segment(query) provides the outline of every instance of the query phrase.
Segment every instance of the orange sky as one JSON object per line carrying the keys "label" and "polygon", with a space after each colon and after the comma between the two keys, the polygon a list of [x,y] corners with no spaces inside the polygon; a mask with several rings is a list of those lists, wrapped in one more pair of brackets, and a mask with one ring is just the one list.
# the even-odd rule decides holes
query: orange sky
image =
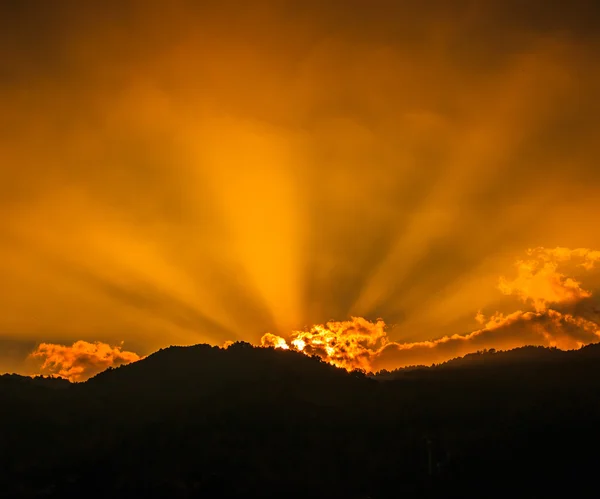
{"label": "orange sky", "polygon": [[[528,325],[547,331],[559,319],[546,310],[597,322],[593,303],[600,281],[596,266],[584,267],[582,254],[551,255],[553,268],[544,267],[543,255],[532,255],[541,266],[532,271],[514,263],[528,260],[528,248],[600,249],[597,215],[600,211],[599,49],[600,9],[590,2],[503,1],[280,0],[252,1],[109,1],[99,2],[23,0],[0,3],[0,372],[37,370],[30,355],[40,343],[66,345],[101,342],[142,356],[167,345],[244,339],[258,344],[266,331],[284,337],[328,321],[385,320],[388,342],[404,346],[480,331],[493,316],[534,313],[510,326],[510,345],[536,341]],[[389,367],[422,359],[405,348],[401,357],[378,355],[376,365]],[[493,336],[476,347],[507,344]],[[574,294],[566,279],[573,278],[584,293]],[[466,352],[451,349],[425,360]]]}

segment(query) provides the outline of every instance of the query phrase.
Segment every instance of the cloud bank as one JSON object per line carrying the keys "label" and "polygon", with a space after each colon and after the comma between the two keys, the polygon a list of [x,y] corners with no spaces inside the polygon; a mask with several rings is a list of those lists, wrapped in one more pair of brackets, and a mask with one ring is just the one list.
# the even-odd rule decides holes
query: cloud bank
{"label": "cloud bank", "polygon": [[41,374],[57,375],[73,382],[82,381],[89,378],[110,367],[115,367],[140,360],[140,356],[136,353],[124,350],[119,346],[113,346],[100,342],[77,341],[72,346],[48,343],[42,343],[29,355],[34,359],[43,360],[40,370]]}
{"label": "cloud bank", "polygon": [[560,247],[549,249],[539,247],[528,251],[529,259],[516,261],[517,276],[511,280],[501,276],[498,287],[503,294],[515,296],[533,307],[533,311],[519,310],[509,314],[495,313],[487,318],[480,310],[475,317],[482,328],[467,334],[457,334],[433,340],[403,343],[389,340],[383,319],[372,322],[360,317],[353,317],[350,321],[334,322],[313,326],[308,330],[291,333],[289,341],[270,332],[262,338],[261,345],[279,348],[289,348],[319,356],[326,361],[343,368],[373,370],[411,365],[436,363],[486,348],[508,349],[526,345],[536,345],[569,349],[579,348],[600,339],[600,325],[596,322],[584,317],[549,308],[553,306],[569,307],[593,296],[592,292],[582,288],[581,283],[558,270],[561,265],[573,261],[586,270],[592,270],[600,257],[600,252],[580,248],[573,250]]}
{"label": "cloud bank", "polygon": [[[497,287],[504,295],[511,295],[534,308],[528,311],[518,310],[507,314],[496,312],[489,316],[478,310],[475,317],[481,328],[466,334],[447,335],[433,340],[409,342],[391,341],[384,320],[371,321],[362,317],[353,317],[345,321],[331,321],[313,326],[302,331],[294,331],[286,338],[269,332],[262,336],[259,346],[295,350],[310,355],[317,355],[325,361],[347,370],[358,369],[374,371],[413,365],[438,363],[485,348],[508,349],[529,345],[575,349],[600,340],[600,326],[597,321],[581,315],[577,305],[592,298],[593,293],[583,288],[581,282],[567,275],[562,268],[570,264],[587,272],[593,270],[600,259],[600,252],[582,248],[572,250],[560,247],[549,249],[541,247],[527,250],[528,259],[516,261],[517,276],[512,279],[502,276]],[[82,381],[106,369],[142,359],[138,354],[101,342],[76,341],[72,346],[48,343],[41,343],[29,357],[43,361],[40,369],[43,374],[57,375],[73,381]],[[227,341],[222,347],[227,348],[233,341]]]}
{"label": "cloud bank", "polygon": [[558,247],[553,249],[540,248],[530,249],[527,253],[531,258],[527,260],[519,260],[516,265],[519,273],[515,279],[509,280],[504,277],[500,278],[499,287],[500,291],[507,295],[517,295],[522,301],[531,303],[538,312],[546,311],[549,305],[554,304],[575,303],[592,296],[591,292],[581,288],[581,283],[557,271],[559,264],[575,259],[583,260],[579,265],[587,270],[593,269],[595,264],[600,258],[600,252],[582,248],[573,250]]}

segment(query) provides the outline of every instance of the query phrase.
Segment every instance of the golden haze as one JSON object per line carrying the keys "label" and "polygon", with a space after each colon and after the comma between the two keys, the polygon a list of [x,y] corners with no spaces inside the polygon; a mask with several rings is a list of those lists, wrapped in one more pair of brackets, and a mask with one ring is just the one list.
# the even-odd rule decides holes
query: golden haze
{"label": "golden haze", "polygon": [[[346,366],[346,356],[326,350],[341,335],[354,351],[351,365],[378,367],[437,361],[480,346],[502,348],[534,341],[570,346],[593,340],[594,302],[600,280],[592,262],[600,245],[596,216],[600,211],[599,127],[598,11],[582,0],[565,5],[505,0],[475,2],[360,0],[322,2],[314,0],[201,1],[44,2],[0,2],[0,346],[0,371],[35,372],[46,357],[28,357],[45,345],[106,344],[143,356],[165,345],[244,340],[258,344],[265,333],[300,342]],[[525,261],[515,272],[497,284],[517,258]],[[478,309],[493,315],[480,324],[474,317]],[[523,256],[527,248],[542,248],[548,252]]]}
{"label": "golden haze", "polygon": [[[419,364],[427,365],[488,348],[508,349],[526,345],[538,345],[568,349],[576,349],[600,339],[599,310],[590,303],[593,294],[581,287],[581,283],[559,271],[559,267],[583,268],[587,272],[595,270],[595,265],[600,259],[600,252],[581,248],[573,250],[558,247],[553,249],[537,248],[527,251],[529,260],[520,260],[516,262],[517,277],[511,281],[504,276],[499,279],[498,290],[505,294],[515,294],[534,311],[518,310],[506,315],[498,311],[487,318],[480,310],[475,317],[481,328],[467,334],[455,334],[432,340],[409,342],[390,341],[383,319],[372,322],[360,317],[354,317],[347,321],[333,321],[291,334],[289,340],[272,333],[262,335],[260,346],[294,350],[309,355],[315,355],[334,365],[348,370],[359,369],[370,371]],[[35,359],[42,359],[41,372],[62,376],[73,381],[81,381],[108,367],[140,360],[137,354],[99,343],[92,344],[78,340],[73,346],[42,344],[30,356]],[[234,342],[228,340],[222,347],[226,348]]]}
{"label": "golden haze", "polygon": [[528,345],[537,345],[567,349],[575,349],[600,340],[600,309],[591,307],[590,303],[584,303],[592,296],[591,292],[582,289],[579,281],[558,272],[559,265],[579,259],[578,265],[589,271],[595,270],[595,263],[600,261],[600,252],[581,248],[573,250],[558,247],[553,249],[537,248],[528,251],[529,260],[517,262],[518,275],[512,282],[501,276],[498,287],[504,294],[516,294],[526,303],[532,305],[535,311],[516,311],[507,315],[497,312],[487,319],[480,310],[475,318],[483,327],[468,334],[456,334],[433,340],[413,342],[392,342],[387,336],[384,323],[381,319],[374,323],[361,318],[313,326],[310,330],[292,333],[289,344],[284,338],[268,333],[261,340],[262,347],[291,348],[310,355],[317,355],[326,361],[349,370],[355,369],[374,370],[420,364],[427,365],[483,349],[494,348],[508,349]]}

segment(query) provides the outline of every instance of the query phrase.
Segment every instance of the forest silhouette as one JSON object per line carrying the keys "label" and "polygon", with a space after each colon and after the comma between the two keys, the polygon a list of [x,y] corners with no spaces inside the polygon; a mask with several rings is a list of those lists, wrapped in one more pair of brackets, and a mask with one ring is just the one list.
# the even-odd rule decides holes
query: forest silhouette
{"label": "forest silhouette", "polygon": [[540,347],[526,347],[504,352],[484,351],[431,367],[418,366],[374,374],[361,371],[348,372],[298,352],[261,348],[240,341],[225,349],[204,345],[165,348],[140,361],[103,372],[83,383],[71,383],[63,379],[9,375],[0,376],[0,497],[169,497],[320,497],[335,498],[466,497],[578,497],[595,488],[600,446],[600,344],[593,344],[572,352]]}

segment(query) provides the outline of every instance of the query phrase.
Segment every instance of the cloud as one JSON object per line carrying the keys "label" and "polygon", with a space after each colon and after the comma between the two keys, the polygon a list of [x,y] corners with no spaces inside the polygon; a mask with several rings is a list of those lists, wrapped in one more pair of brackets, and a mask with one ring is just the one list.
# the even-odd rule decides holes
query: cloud
{"label": "cloud", "polygon": [[600,328],[597,323],[583,318],[550,309],[544,312],[529,312],[519,311],[506,315],[498,313],[488,318],[484,327],[468,334],[445,336],[436,340],[410,343],[402,343],[392,342],[376,353],[372,360],[373,369],[400,367],[408,365],[429,364],[441,362],[479,350],[492,348],[501,349],[510,349],[527,345],[554,347],[565,349],[574,349],[590,343],[597,342],[600,338]]}
{"label": "cloud", "polygon": [[556,304],[576,302],[591,296],[590,292],[581,288],[581,283],[558,272],[556,263],[547,262],[540,265],[536,260],[518,261],[518,276],[512,281],[502,277],[498,286],[501,292],[507,295],[515,295],[525,302],[530,302],[538,312],[545,311],[550,304]]}
{"label": "cloud", "polygon": [[113,346],[100,342],[77,341],[70,346],[50,343],[42,343],[30,354],[31,358],[43,360],[40,370],[42,374],[57,375],[73,382],[78,381],[83,381],[108,368],[137,361],[142,358],[136,353],[124,350],[119,346]]}
{"label": "cloud", "polygon": [[583,248],[571,249],[563,247],[550,248],[538,247],[539,248],[529,249],[527,253],[531,256],[535,256],[539,259],[546,261],[565,262],[574,259],[584,260],[578,265],[588,270],[593,270],[595,263],[600,261],[600,251]]}
{"label": "cloud", "polygon": [[307,331],[297,331],[292,334],[290,343],[293,348],[309,355],[317,355],[324,360],[337,366],[349,369],[357,368],[370,369],[370,358],[388,341],[384,323],[381,319],[373,323],[361,317],[353,317],[348,321],[331,321],[321,325],[314,325]]}
{"label": "cloud", "polygon": [[[126,339],[149,351],[170,344],[221,343],[227,339],[258,342],[263,332],[287,333],[334,318],[381,317],[397,325],[393,339],[430,340],[432,328],[452,326],[439,334],[469,331],[473,311],[494,303],[462,284],[483,280],[482,267],[506,252],[537,245],[542,240],[571,247],[600,247],[593,214],[600,210],[598,154],[600,150],[598,36],[599,9],[590,9],[587,0],[549,7],[521,0],[394,2],[265,0],[252,7],[233,1],[148,0],[141,2],[58,2],[30,10],[24,2],[0,2],[0,106],[7,126],[0,125],[0,303],[0,331],[9,336],[68,344],[83,337],[118,343],[107,331],[127,331]],[[446,306],[442,294],[458,297]]]}
{"label": "cloud", "polygon": [[[568,313],[550,308],[554,305],[581,304],[592,298],[592,293],[582,288],[580,282],[557,270],[560,266],[573,261],[586,270],[591,270],[600,258],[600,252],[582,248],[572,250],[560,247],[549,249],[539,247],[528,251],[529,259],[516,261],[517,275],[514,279],[500,278],[499,289],[505,294],[518,296],[521,300],[532,305],[533,311],[520,310],[507,314],[497,312],[487,317],[480,309],[475,317],[481,328],[466,334],[447,335],[437,339],[411,342],[392,341],[388,336],[386,324],[382,319],[372,321],[358,316],[346,321],[331,321],[291,333],[288,339],[272,333],[265,333],[260,340],[260,346],[295,350],[310,355],[317,355],[325,361],[342,368],[374,370],[440,362],[485,348],[508,349],[526,345],[536,345],[572,349],[600,340],[600,324],[575,312]],[[40,369],[42,373],[58,375],[72,381],[82,381],[110,367],[140,360],[140,355],[102,342],[77,341],[71,346],[48,343],[41,343],[29,357],[43,361]],[[222,347],[227,348],[233,342],[227,341]]]}
{"label": "cloud", "polygon": [[499,289],[505,294],[515,295],[534,307],[534,311],[517,311],[507,314],[498,312],[488,317],[480,310],[475,317],[481,328],[470,333],[449,335],[433,340],[410,342],[391,341],[387,336],[386,325],[382,319],[372,322],[360,317],[353,317],[350,321],[334,322],[312,326],[308,331],[298,331],[291,334],[289,341],[279,336],[269,333],[261,339],[262,346],[293,349],[312,355],[317,355],[327,362],[346,369],[360,368],[370,370],[440,362],[485,348],[509,349],[527,345],[555,347],[563,349],[576,349],[600,339],[600,327],[598,323],[582,316],[551,309],[551,305],[575,304],[592,297],[592,293],[582,288],[580,283],[557,270],[558,265],[574,259],[583,260],[582,267],[589,271],[600,258],[600,252],[586,249],[571,250],[559,247],[552,249],[538,248],[528,251],[531,260],[520,260],[516,263],[518,274],[515,279],[500,278]]}
{"label": "cloud", "polygon": [[370,370],[401,367],[411,365],[436,363],[479,350],[488,348],[509,349],[527,345],[534,345],[572,349],[600,340],[600,326],[593,321],[549,309],[543,312],[529,312],[519,311],[506,315],[497,313],[486,319],[481,313],[477,316],[485,323],[482,328],[467,334],[446,336],[433,340],[403,343],[390,341],[387,335],[384,321],[371,322],[363,318],[353,318],[349,321],[335,322],[313,326],[309,331],[292,333],[289,344],[284,338],[271,334],[263,338],[262,345],[278,348],[290,348],[312,355],[317,355],[327,362],[349,370],[359,368]]}
{"label": "cloud", "polygon": [[559,265],[573,259],[579,259],[584,260],[579,265],[587,270],[592,269],[596,261],[600,260],[600,252],[582,248],[572,250],[567,248],[558,247],[553,249],[539,248],[529,249],[527,253],[533,258],[526,260],[519,260],[516,264],[519,273],[515,279],[509,280],[504,277],[500,277],[499,288],[503,294],[518,296],[522,301],[531,303],[538,312],[546,311],[550,304],[556,304],[575,303],[592,296],[591,292],[582,288],[580,282],[557,271]]}
{"label": "cloud", "polygon": [[261,346],[266,347],[272,347],[276,348],[289,349],[289,347],[286,342],[283,338],[271,333],[267,333],[261,337]]}
{"label": "cloud", "polygon": [[325,361],[337,366],[350,370],[355,368],[370,369],[372,359],[388,342],[385,324],[382,320],[372,322],[360,317],[353,317],[348,321],[331,321],[324,324],[314,325],[307,331],[296,331],[291,334],[289,343],[282,337],[269,333],[265,334],[261,340],[261,346],[296,350],[309,355],[317,355]]}

